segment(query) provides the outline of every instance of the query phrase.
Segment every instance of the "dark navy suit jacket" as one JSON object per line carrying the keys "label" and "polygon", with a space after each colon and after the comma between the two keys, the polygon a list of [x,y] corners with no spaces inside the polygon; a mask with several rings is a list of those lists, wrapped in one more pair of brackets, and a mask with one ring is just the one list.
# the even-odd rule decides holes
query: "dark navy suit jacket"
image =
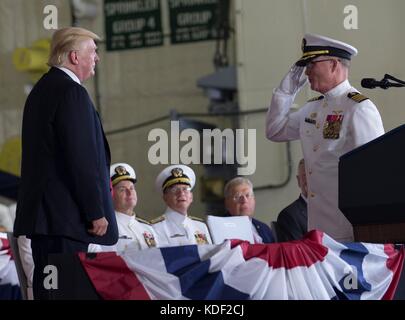
{"label": "dark navy suit jacket", "polygon": [[256,229],[263,241],[263,243],[271,243],[275,242],[272,232],[272,231],[268,225],[256,219],[252,218],[252,223]]}
{"label": "dark navy suit jacket", "polygon": [[297,200],[282,210],[278,216],[277,221],[278,233],[277,231],[278,241],[281,242],[290,241],[294,240],[298,240],[302,238],[307,232],[307,204],[305,200],[300,196]]}
{"label": "dark navy suit jacket", "polygon": [[[42,77],[34,87],[27,99],[24,110],[22,129],[22,153],[21,178],[14,231],[15,235],[25,235],[29,237],[37,235],[61,236],[87,243],[96,243],[106,245],[116,244],[118,237],[118,231],[109,186],[110,150],[99,117],[85,88],[71,79],[66,73],[57,68],[51,68],[49,72]],[[87,231],[91,226],[91,221],[106,217],[109,223],[107,232],[103,237],[92,236]]]}

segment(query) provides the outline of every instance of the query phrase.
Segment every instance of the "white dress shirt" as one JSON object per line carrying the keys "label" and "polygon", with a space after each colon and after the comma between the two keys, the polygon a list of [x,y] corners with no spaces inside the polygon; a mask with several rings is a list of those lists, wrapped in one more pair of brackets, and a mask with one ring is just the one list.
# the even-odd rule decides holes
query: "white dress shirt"
{"label": "white dress shirt", "polygon": [[254,241],[254,243],[263,243],[263,240],[259,234],[256,228],[253,224],[252,222],[252,218],[249,218],[249,219],[251,223],[252,230]]}
{"label": "white dress shirt", "polygon": [[72,79],[73,80],[79,84],[81,84],[80,80],[79,79],[74,72],[73,72],[67,68],[63,67],[55,67],[63,71],[71,77]]}

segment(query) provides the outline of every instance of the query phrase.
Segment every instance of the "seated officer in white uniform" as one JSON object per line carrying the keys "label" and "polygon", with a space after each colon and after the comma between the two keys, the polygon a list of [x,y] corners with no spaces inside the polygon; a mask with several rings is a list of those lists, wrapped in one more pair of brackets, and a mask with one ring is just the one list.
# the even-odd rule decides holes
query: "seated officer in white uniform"
{"label": "seated officer in white uniform", "polygon": [[112,246],[95,246],[92,244],[88,251],[114,251],[121,252],[127,249],[137,249],[139,250],[154,247],[157,245],[154,231],[149,222],[136,216],[134,209],[137,203],[137,193],[135,188],[136,178],[134,169],[129,165],[125,163],[117,163],[110,166],[110,176],[113,188],[113,202],[118,226],[119,236],[118,242]]}
{"label": "seated officer in white uniform", "polygon": [[184,165],[172,165],[163,170],[158,176],[156,180],[156,188],[162,195],[163,199],[167,206],[165,213],[161,216],[151,221],[159,242],[159,247],[168,246],[172,246],[196,244],[212,244],[211,238],[207,227],[203,220],[188,215],[188,210],[193,200],[193,195],[191,191],[195,184],[195,175],[192,169]]}

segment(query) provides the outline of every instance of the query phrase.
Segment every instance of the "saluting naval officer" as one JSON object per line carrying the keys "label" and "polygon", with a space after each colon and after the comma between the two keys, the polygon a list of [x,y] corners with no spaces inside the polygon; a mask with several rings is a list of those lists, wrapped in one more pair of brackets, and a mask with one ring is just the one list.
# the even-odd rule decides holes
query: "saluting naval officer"
{"label": "saluting naval officer", "polygon": [[158,176],[156,180],[156,188],[162,195],[164,201],[167,206],[165,213],[161,216],[151,221],[159,242],[159,246],[171,246],[195,244],[212,244],[211,238],[207,227],[203,220],[198,218],[194,217],[188,215],[188,210],[193,200],[193,195],[191,191],[195,184],[195,173],[190,167],[183,165],[173,165],[164,169]]}
{"label": "saluting naval officer", "polygon": [[[340,156],[357,147],[384,134],[383,124],[379,113],[374,103],[360,93],[349,84],[348,77],[351,58],[357,54],[357,49],[346,43],[322,36],[311,34],[306,34],[302,44],[303,56],[297,61],[274,91],[271,103],[267,114],[266,125],[266,137],[273,141],[286,141],[300,139],[305,160],[308,189],[308,230],[317,229],[325,232],[339,241],[353,241],[353,230],[350,223],[338,208],[338,162]],[[309,80],[311,89],[323,95],[310,100],[295,113],[290,110],[296,95],[305,84]]]}

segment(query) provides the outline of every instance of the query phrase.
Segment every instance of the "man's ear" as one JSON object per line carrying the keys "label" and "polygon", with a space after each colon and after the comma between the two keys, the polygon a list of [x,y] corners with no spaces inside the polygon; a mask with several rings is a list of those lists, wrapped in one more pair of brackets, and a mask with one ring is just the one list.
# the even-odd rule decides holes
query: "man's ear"
{"label": "man's ear", "polygon": [[79,63],[78,58],[77,51],[73,50],[71,52],[70,50],[68,57],[71,64],[76,65]]}
{"label": "man's ear", "polygon": [[337,60],[333,59],[332,62],[332,72],[336,72],[337,68],[338,68],[338,64],[339,62]]}

